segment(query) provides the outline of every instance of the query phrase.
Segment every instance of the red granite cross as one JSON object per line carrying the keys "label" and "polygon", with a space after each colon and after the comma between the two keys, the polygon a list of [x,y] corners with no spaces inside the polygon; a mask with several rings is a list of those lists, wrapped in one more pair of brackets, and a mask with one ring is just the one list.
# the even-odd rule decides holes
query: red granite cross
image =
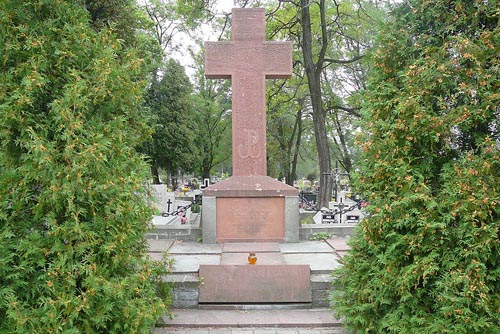
{"label": "red granite cross", "polygon": [[265,13],[263,8],[244,9],[235,7],[232,11],[232,41],[205,43],[205,74],[207,78],[223,78],[232,80],[232,128],[233,176],[267,175],[266,146],[265,79],[284,78],[290,77],[292,73],[292,42],[273,42],[265,41]]}

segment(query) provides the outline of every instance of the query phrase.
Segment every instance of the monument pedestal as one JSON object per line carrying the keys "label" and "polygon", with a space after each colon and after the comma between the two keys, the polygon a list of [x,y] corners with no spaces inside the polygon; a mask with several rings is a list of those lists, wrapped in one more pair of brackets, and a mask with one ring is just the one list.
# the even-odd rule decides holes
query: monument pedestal
{"label": "monument pedestal", "polygon": [[267,176],[234,176],[208,187],[203,192],[202,233],[204,243],[247,242],[299,242],[298,190],[292,187]]}

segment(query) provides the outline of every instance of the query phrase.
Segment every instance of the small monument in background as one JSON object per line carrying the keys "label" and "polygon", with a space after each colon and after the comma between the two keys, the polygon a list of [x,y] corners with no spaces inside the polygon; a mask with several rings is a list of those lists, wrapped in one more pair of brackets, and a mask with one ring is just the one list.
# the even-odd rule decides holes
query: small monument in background
{"label": "small monument in background", "polygon": [[267,176],[265,89],[265,79],[288,78],[292,73],[292,42],[273,42],[265,41],[265,13],[263,8],[245,9],[235,8],[232,12],[232,41],[205,42],[205,73],[207,78],[223,78],[232,80],[232,124],[233,176],[208,187],[203,190],[203,205],[202,224],[203,242],[208,243],[272,241],[279,242],[299,242],[298,190]]}

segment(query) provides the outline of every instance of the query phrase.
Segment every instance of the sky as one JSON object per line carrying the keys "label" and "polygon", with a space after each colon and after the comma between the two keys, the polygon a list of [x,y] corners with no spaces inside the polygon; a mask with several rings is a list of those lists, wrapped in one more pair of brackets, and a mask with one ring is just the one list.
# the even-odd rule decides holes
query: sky
{"label": "sky", "polygon": [[234,0],[217,0],[216,7],[217,9],[222,11],[225,12],[229,12],[234,5]]}
{"label": "sky", "polygon": [[[193,62],[190,56],[188,51],[188,47],[197,48],[193,43],[189,43],[189,37],[183,34],[178,34],[176,37],[182,41],[185,46],[179,51],[174,53],[173,56],[176,59],[185,67],[187,75],[192,78],[194,74],[194,70],[190,66]],[[234,6],[234,0],[216,0],[215,6],[215,10],[218,15],[223,15],[231,12],[231,10]],[[203,41],[213,41],[217,39],[217,32],[212,32],[210,26],[202,26],[201,31]]]}

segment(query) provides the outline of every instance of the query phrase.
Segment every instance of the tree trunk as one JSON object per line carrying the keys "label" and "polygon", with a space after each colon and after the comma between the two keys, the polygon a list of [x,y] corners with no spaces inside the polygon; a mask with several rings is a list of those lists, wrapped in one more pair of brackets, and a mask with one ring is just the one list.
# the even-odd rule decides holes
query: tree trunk
{"label": "tree trunk", "polygon": [[151,171],[153,179],[153,184],[160,184],[161,182],[160,183],[159,173],[159,169],[156,163],[153,162],[151,166]]}
{"label": "tree trunk", "polygon": [[300,109],[296,115],[296,125],[297,127],[296,140],[293,151],[293,157],[291,163],[291,169],[289,179],[287,179],[287,184],[293,186],[294,181],[297,179],[297,175],[296,171],[297,169],[298,157],[300,148],[302,133],[302,116],[303,98],[300,102]]}
{"label": "tree trunk", "polygon": [[[309,0],[301,0],[301,23],[303,34],[302,47],[305,71],[307,76],[313,114],[314,129],[317,148],[320,171],[320,188],[318,196],[318,208],[328,207],[331,196],[333,182],[331,176],[325,174],[331,173],[330,151],[328,141],[326,126],[326,119],[323,107],[321,84],[321,76],[327,44],[327,39],[326,32],[322,30],[321,49],[317,63],[313,63],[311,22],[309,10]],[[323,22],[325,7],[324,0],[320,0],[320,8]]]}
{"label": "tree trunk", "polygon": [[206,179],[210,179],[210,169],[204,168],[202,168],[202,176],[201,174],[202,180]]}
{"label": "tree trunk", "polygon": [[341,154],[342,165],[347,173],[349,174],[349,179],[352,168],[352,163],[348,148],[347,147],[346,139],[340,122],[338,118],[338,115],[335,115],[335,119],[334,120],[337,131],[337,133],[340,142],[338,146]]}

